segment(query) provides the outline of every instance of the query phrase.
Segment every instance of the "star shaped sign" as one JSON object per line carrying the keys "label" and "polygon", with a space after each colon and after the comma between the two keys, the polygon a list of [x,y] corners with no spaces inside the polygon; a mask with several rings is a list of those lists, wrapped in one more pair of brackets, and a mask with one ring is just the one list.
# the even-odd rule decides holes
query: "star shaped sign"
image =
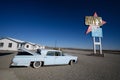
{"label": "star shaped sign", "polygon": [[93,16],[87,16],[86,19],[86,25],[89,25],[87,30],[86,33],[87,34],[92,31],[92,27],[95,26],[97,28],[105,24],[107,22],[101,19],[103,18],[99,17],[98,16],[96,12],[95,12]]}

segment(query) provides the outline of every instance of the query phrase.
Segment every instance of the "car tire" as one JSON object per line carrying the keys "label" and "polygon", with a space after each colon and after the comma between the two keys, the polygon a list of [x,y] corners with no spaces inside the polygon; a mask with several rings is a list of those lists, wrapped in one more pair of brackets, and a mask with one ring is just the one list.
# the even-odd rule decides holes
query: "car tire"
{"label": "car tire", "polygon": [[73,65],[73,61],[72,59],[69,63],[69,65]]}
{"label": "car tire", "polygon": [[34,62],[33,63],[33,68],[40,68],[42,66],[42,62],[40,61],[36,61]]}

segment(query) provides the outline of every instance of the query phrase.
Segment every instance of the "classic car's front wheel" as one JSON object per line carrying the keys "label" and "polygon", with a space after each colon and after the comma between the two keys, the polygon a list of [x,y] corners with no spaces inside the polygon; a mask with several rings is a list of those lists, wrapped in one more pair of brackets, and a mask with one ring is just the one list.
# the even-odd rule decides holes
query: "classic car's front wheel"
{"label": "classic car's front wheel", "polygon": [[40,68],[42,66],[42,62],[40,61],[36,61],[34,62],[33,63],[33,68]]}

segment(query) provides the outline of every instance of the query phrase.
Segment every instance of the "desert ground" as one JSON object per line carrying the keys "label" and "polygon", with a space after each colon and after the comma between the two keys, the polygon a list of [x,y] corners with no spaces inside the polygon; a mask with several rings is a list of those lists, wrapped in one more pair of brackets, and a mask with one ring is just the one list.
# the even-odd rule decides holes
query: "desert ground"
{"label": "desert ground", "polygon": [[111,51],[105,51],[104,53],[104,57],[92,56],[88,55],[92,53],[91,51],[75,50],[63,50],[63,51],[75,56],[78,56],[78,61],[77,63],[73,65],[69,65],[53,66],[44,66],[38,69],[35,69],[31,67],[10,67],[10,64],[12,59],[16,53],[17,52],[2,53],[1,51],[0,56],[0,80],[120,80],[120,55],[118,54],[113,53],[113,55]]}

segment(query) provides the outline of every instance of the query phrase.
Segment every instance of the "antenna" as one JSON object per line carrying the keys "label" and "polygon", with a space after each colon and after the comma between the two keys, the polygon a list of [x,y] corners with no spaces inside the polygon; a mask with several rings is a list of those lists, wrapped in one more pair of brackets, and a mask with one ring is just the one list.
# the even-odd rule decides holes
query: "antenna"
{"label": "antenna", "polygon": [[57,46],[57,40],[55,40],[55,49]]}

